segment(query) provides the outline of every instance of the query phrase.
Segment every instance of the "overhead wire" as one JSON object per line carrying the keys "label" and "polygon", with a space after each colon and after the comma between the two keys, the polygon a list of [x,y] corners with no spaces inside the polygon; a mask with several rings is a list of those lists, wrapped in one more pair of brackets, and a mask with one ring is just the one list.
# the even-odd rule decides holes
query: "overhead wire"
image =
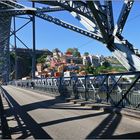
{"label": "overhead wire", "polygon": [[129,19],[127,22],[129,22],[135,19],[140,17],[140,14],[135,16],[134,17]]}

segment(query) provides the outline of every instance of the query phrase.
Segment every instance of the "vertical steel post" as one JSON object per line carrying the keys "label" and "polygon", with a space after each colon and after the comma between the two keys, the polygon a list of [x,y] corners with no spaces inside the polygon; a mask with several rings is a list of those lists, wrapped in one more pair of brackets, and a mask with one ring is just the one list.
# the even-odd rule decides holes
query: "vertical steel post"
{"label": "vertical steel post", "polygon": [[10,72],[10,53],[9,46],[8,44],[7,53],[7,57],[6,55],[7,59],[7,69],[6,82],[7,84],[9,82]]}
{"label": "vertical steel post", "polygon": [[107,87],[106,94],[106,98],[108,104],[109,98],[109,75],[107,75],[106,84],[106,89]]}
{"label": "vertical steel post", "polygon": [[[9,67],[8,67],[8,82],[11,81],[12,78],[11,78],[11,60],[10,60],[11,57],[10,57],[10,45],[9,45],[9,50],[8,50],[8,64],[9,64]],[[10,44],[10,43],[9,43]]]}
{"label": "vertical steel post", "polygon": [[64,97],[63,96],[62,83],[62,77],[60,75],[59,79],[59,83],[58,88],[60,96]]}
{"label": "vertical steel post", "polygon": [[85,75],[84,85],[85,87],[85,100],[87,101],[88,100],[87,93],[87,81],[88,83],[87,79],[87,75]]}
{"label": "vertical steel post", "polygon": [[[33,39],[33,43],[32,56],[32,79],[35,79],[35,74],[36,60],[36,48],[35,35],[35,15],[33,15],[32,18],[32,25]],[[32,7],[34,8],[35,7],[35,3],[33,1],[32,3]]]}
{"label": "vertical steel post", "polygon": [[74,95],[73,92],[73,85],[72,76],[70,76],[70,89],[71,89],[70,93],[70,97],[72,97]]}
{"label": "vertical steel post", "polygon": [[71,76],[71,80],[72,92],[73,97],[75,98],[75,82],[73,76]]}
{"label": "vertical steel post", "polygon": [[18,60],[17,51],[17,47],[16,34],[16,22],[15,17],[13,17],[14,31],[14,42],[15,56],[15,78],[17,81],[18,77]]}

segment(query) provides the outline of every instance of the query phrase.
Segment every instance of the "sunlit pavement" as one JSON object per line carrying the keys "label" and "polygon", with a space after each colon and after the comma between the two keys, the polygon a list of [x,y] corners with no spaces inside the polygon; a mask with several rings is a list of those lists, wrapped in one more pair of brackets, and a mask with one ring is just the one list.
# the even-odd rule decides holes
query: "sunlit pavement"
{"label": "sunlit pavement", "polygon": [[58,139],[73,139],[106,138],[140,138],[140,121],[135,119],[119,115],[112,113],[112,114],[104,112],[103,110],[94,110],[87,106],[81,107],[79,104],[67,103],[59,98],[49,97],[51,96],[39,94],[35,92],[31,91],[10,86],[4,86],[5,91],[6,91],[5,95],[8,100],[8,104],[5,108],[8,122],[10,129],[11,134],[13,139],[19,139],[32,138],[36,139],[41,138],[49,138],[49,139],[53,138]]}

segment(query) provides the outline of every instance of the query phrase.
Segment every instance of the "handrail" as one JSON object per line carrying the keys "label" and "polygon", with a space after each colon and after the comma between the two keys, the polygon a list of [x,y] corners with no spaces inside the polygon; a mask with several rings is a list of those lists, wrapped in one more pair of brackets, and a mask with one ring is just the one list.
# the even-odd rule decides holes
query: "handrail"
{"label": "handrail", "polygon": [[137,72],[114,73],[103,74],[93,75],[78,76],[64,77],[57,77],[59,78],[52,77],[40,79],[20,80],[15,81],[11,81],[9,84],[15,85],[21,87],[31,88],[36,90],[40,90],[57,95],[65,96],[66,97],[81,98],[85,100],[92,100],[96,102],[104,102],[109,103],[113,106],[122,107],[133,107],[138,109],[140,105],[140,71],[135,71]]}

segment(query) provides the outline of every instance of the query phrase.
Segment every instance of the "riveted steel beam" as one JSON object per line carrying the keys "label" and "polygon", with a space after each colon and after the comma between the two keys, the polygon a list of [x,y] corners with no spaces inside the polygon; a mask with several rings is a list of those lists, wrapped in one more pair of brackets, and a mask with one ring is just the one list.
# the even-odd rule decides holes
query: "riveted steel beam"
{"label": "riveted steel beam", "polygon": [[15,0],[2,0],[2,2],[14,8],[18,8],[19,9],[27,7],[17,2],[15,1],[17,0],[13,1]]}
{"label": "riveted steel beam", "polygon": [[0,10],[0,15],[3,16],[3,15],[8,16],[9,16],[24,15],[33,13],[34,11],[39,12],[50,12],[63,11],[64,9],[65,8],[57,7],[46,7],[42,8],[36,8],[32,9],[28,8],[12,9],[10,9]]}
{"label": "riveted steel beam", "polygon": [[126,22],[130,12],[134,2],[134,0],[125,0],[121,11],[120,15],[118,19],[117,24],[114,30],[114,34],[113,32],[114,35],[119,34],[121,34],[123,30],[124,26]]}
{"label": "riveted steel beam", "polygon": [[72,11],[73,11],[80,14],[85,16],[91,19],[93,19],[93,16],[90,10],[87,6],[86,3],[85,3],[81,1],[67,1],[63,0],[65,1],[60,0],[52,1],[44,1],[38,0],[40,1],[33,0],[32,1],[40,3],[45,4],[51,5],[58,6],[62,7],[71,12]]}
{"label": "riveted steel beam", "polygon": [[110,36],[113,32],[114,30],[114,25],[113,12],[112,5],[112,1],[108,0],[105,0],[105,7],[106,5],[105,10],[106,8],[105,12],[106,11],[107,18],[107,22],[108,32]]}
{"label": "riveted steel beam", "polygon": [[87,1],[87,3],[92,12],[93,15],[96,21],[96,23],[97,23],[101,33],[105,42],[108,44],[109,40],[109,35],[108,37],[106,26],[105,28],[105,23],[102,19],[102,18],[98,12],[98,9],[97,11],[96,6],[94,2],[92,1]]}
{"label": "riveted steel beam", "polygon": [[[87,18],[92,21],[95,25],[97,25],[93,15],[91,11],[86,2],[80,1],[70,1],[64,0],[48,1],[44,1],[38,0],[40,1],[32,0],[33,1],[44,4],[52,5],[57,6],[55,5],[62,7],[68,11],[70,12],[74,12]],[[102,16],[106,17],[106,16],[102,10],[101,9],[100,7],[98,10],[98,11],[101,15],[102,13]],[[99,26],[95,27],[98,28],[98,27]]]}
{"label": "riveted steel beam", "polygon": [[[9,44],[10,39],[9,34],[10,34],[11,18],[12,17],[7,17],[3,15],[1,16],[0,14],[0,40],[5,40],[3,39],[7,38],[6,40],[0,43],[0,63],[1,63],[0,65],[1,73],[3,81],[4,82],[8,82],[9,80],[9,72],[10,62],[9,55],[10,57],[9,52],[9,46],[10,42]],[[11,8],[12,7],[10,7],[7,5],[0,3],[0,9],[4,9],[3,10]],[[1,2],[3,2],[2,0]]]}
{"label": "riveted steel beam", "polygon": [[96,35],[96,34],[93,33],[80,28],[70,24],[58,19],[46,14],[40,13],[35,13],[36,16],[43,19],[58,25],[63,27],[74,31],[89,37],[102,42],[104,43],[103,37],[102,39],[101,37]]}
{"label": "riveted steel beam", "polygon": [[0,16],[0,40],[4,40],[6,37],[7,39],[1,43],[0,44],[0,53],[1,67],[0,65],[2,72],[1,70],[1,74],[3,78],[3,82],[8,82],[9,80],[9,67],[10,65],[9,62],[10,64],[9,59],[9,42],[10,38],[8,38],[9,34],[10,34],[11,18],[12,17],[5,17],[1,16],[3,17]]}

